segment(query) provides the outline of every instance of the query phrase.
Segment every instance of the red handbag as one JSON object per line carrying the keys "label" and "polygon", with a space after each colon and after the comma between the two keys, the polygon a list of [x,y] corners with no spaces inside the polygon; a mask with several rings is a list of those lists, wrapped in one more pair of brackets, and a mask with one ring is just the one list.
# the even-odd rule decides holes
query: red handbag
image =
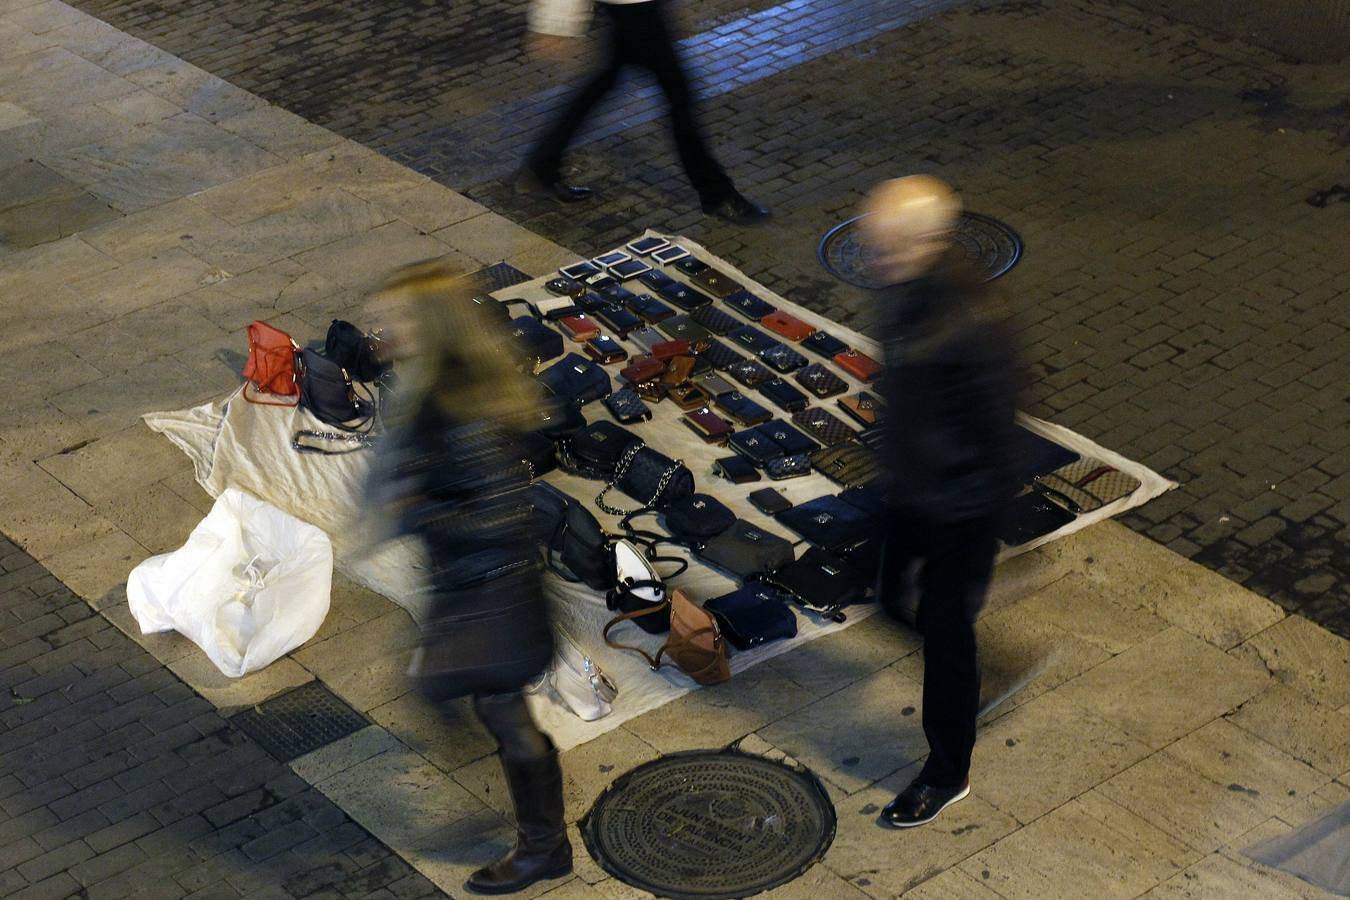
{"label": "red handbag", "polygon": [[853,377],[865,382],[871,382],[882,370],[882,365],[868,356],[852,349],[834,355],[833,359],[838,366]]}
{"label": "red handbag", "polygon": [[[260,320],[255,320],[247,329],[249,353],[243,372],[246,382],[243,394],[247,401],[267,405],[294,406],[299,404],[300,387],[296,359],[299,348],[288,334]],[[256,399],[248,395],[250,386],[257,392],[295,398],[294,402],[285,402]]]}

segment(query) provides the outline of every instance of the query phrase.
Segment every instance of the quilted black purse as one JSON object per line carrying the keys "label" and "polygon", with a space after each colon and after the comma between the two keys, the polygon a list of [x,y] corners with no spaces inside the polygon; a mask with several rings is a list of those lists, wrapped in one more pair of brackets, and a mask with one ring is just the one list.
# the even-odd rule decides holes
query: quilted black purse
{"label": "quilted black purse", "polygon": [[537,376],[538,380],[555,396],[574,403],[579,406],[607,396],[612,390],[610,376],[599,364],[574,353],[570,353],[546,369]]}
{"label": "quilted black purse", "polygon": [[762,576],[762,580],[784,591],[804,609],[837,622],[846,620],[841,608],[865,600],[869,587],[866,580],[841,557],[817,547],[811,547],[797,560]]}
{"label": "quilted black purse", "polygon": [[602,420],[588,425],[559,441],[557,454],[559,463],[566,471],[583,477],[606,481],[612,480],[621,461],[631,448],[643,446],[640,438],[618,425]]}
{"label": "quilted black purse", "polygon": [[652,419],[652,413],[648,406],[631,386],[626,386],[604,398],[603,403],[618,422],[627,424]]}
{"label": "quilted black purse", "polygon": [[713,338],[709,338],[699,342],[699,346],[696,352],[699,359],[705,361],[714,369],[724,371],[746,358],[723,343]]}
{"label": "quilted black purse", "polygon": [[694,477],[681,460],[673,459],[640,443],[630,446],[619,461],[613,478],[597,496],[595,502],[597,507],[612,515],[627,516],[636,510],[618,508],[607,503],[605,498],[611,490],[616,488],[629,497],[638,501],[641,507],[664,509],[676,500],[694,493]]}
{"label": "quilted black purse", "polygon": [[555,358],[562,355],[564,346],[561,334],[530,316],[523,316],[512,320],[507,326],[509,337],[516,354],[528,364],[528,371],[532,371],[535,365]]}

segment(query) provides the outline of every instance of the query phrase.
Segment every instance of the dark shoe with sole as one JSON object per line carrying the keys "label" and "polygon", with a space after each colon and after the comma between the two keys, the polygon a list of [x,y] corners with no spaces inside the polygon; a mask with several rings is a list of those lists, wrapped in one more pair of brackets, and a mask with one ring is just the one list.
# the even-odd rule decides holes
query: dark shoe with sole
{"label": "dark shoe with sole", "polygon": [[728,196],[716,203],[703,203],[702,208],[705,213],[735,224],[747,225],[762,222],[772,215],[768,209],[749,200],[734,189]]}
{"label": "dark shoe with sole", "polygon": [[589,187],[568,185],[557,179],[544,179],[527,169],[521,172],[516,178],[515,186],[518,193],[546,193],[565,203],[579,202],[590,198],[593,192]]}
{"label": "dark shoe with sole", "polygon": [[518,826],[516,847],[501,859],[474,872],[466,882],[466,889],[473,893],[497,895],[521,891],[538,881],[564,877],[573,871],[572,849],[566,831],[562,790],[562,775],[556,751],[542,758],[522,761],[502,760]]}
{"label": "dark shoe with sole", "polygon": [[895,828],[915,827],[933,821],[942,810],[968,796],[970,791],[968,782],[958,787],[944,788],[925,784],[916,779],[889,804],[884,808],[878,820],[880,824]]}

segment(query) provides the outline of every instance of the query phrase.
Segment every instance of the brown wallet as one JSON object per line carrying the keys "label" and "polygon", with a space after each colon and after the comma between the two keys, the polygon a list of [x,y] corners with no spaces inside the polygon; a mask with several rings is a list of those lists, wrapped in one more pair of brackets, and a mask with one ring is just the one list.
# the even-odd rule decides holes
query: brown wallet
{"label": "brown wallet", "polygon": [[671,358],[666,364],[666,371],[661,377],[661,381],[668,385],[679,385],[688,381],[696,364],[694,357],[681,355]]}
{"label": "brown wallet", "polygon": [[815,328],[798,318],[782,310],[777,310],[760,319],[760,324],[766,328],[793,342],[800,342],[815,332]]}
{"label": "brown wallet", "polygon": [[669,386],[666,394],[680,409],[688,411],[707,405],[711,400],[707,392],[700,387],[690,382]]}
{"label": "brown wallet", "polygon": [[666,369],[666,364],[648,355],[640,355],[632,358],[629,365],[619,371],[619,376],[628,383],[639,383],[654,379],[661,375]]}
{"label": "brown wallet", "polygon": [[676,339],[677,340],[664,341],[653,344],[651,348],[651,354],[659,360],[666,361],[677,356],[684,356],[690,354],[690,345],[688,340]]}
{"label": "brown wallet", "polygon": [[857,379],[868,382],[873,381],[882,370],[882,365],[870,357],[855,350],[850,349],[835,355],[833,358],[835,363],[846,372]]}
{"label": "brown wallet", "polygon": [[711,294],[719,299],[723,299],[736,292],[743,289],[743,285],[726,275],[709,266],[690,277],[691,284]]}
{"label": "brown wallet", "polygon": [[865,392],[860,393],[838,399],[837,404],[854,419],[864,426],[875,425],[880,419],[882,415],[882,405],[874,396]]}
{"label": "brown wallet", "polygon": [[705,442],[712,444],[724,443],[734,430],[730,424],[714,413],[705,405],[693,411],[685,413],[683,420],[687,426],[699,434]]}

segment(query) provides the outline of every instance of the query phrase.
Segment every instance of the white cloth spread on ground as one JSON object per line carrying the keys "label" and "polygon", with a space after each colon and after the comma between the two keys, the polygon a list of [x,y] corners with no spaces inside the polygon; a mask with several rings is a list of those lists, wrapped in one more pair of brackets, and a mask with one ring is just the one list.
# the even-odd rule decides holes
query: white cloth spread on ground
{"label": "white cloth spread on ground", "polygon": [[[240,488],[324,529],[332,537],[338,570],[417,615],[420,591],[416,543],[405,539],[368,554],[352,527],[356,501],[371,454],[363,451],[335,456],[296,453],[289,444],[296,429],[330,430],[305,411],[248,403],[238,393],[188,410],[146,414],[146,425],[175,442],[193,460],[197,481],[214,497],[228,487]],[[546,583],[556,620],[617,684],[620,690],[609,717],[585,723],[560,704],[541,695],[530,699],[543,727],[563,750],[581,744],[698,687],[673,666],[654,672],[636,655],[607,648],[600,634],[611,615],[601,594],[580,584],[569,584],[550,574]],[[745,495],[759,487],[778,486],[794,504],[842,489],[818,473],[785,481],[735,485],[711,474],[712,461],[733,451],[706,443],[678,420],[683,413],[669,401],[652,405],[654,420],[627,426],[654,448],[686,463],[695,476],[696,490],[715,495],[738,516],[795,541],[796,536],[750,506]],[[1176,485],[1156,473],[1062,427],[1024,416],[1023,426],[1082,455],[1097,458],[1141,480],[1135,493],[1081,516],[1058,531],[1003,553],[1006,559],[1144,503]],[[771,293],[692,241],[669,237],[771,303],[879,359],[876,342]],[[811,640],[844,628],[876,612],[876,603],[849,607],[845,623],[826,622],[798,612],[799,635],[732,655],[732,672],[740,672]],[[695,561],[688,571],[671,582],[702,601],[734,590],[735,582]],[[602,512],[592,503],[603,484],[554,470],[542,478],[586,504],[607,530],[616,531],[618,519]],[[542,278],[495,292],[496,299],[549,297]],[[616,639],[657,649],[662,639],[627,625],[616,629]],[[584,407],[588,421],[610,418],[601,402]],[[638,505],[615,490],[608,502],[630,507]],[[854,392],[868,388],[836,369]]]}

